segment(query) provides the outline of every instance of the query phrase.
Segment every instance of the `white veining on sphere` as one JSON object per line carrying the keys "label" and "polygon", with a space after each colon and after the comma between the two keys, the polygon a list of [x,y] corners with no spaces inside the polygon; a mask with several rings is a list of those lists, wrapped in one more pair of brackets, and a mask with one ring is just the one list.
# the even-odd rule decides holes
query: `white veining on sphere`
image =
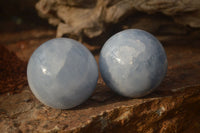
{"label": "white veining on sphere", "polygon": [[158,40],[153,36],[145,31],[134,29],[125,30],[114,35],[106,41],[101,51],[100,56],[99,64],[101,73],[103,78],[106,83],[111,89],[124,96],[131,97],[136,97],[143,96],[149,93],[157,87],[165,76],[167,69],[167,60],[165,52],[162,46]]}
{"label": "white veining on sphere", "polygon": [[58,38],[46,42],[43,44],[34,52],[29,61],[27,70],[28,82],[31,89],[33,93],[39,100],[45,104],[54,108],[66,109],[74,107],[80,104],[86,100],[90,96],[94,90],[97,82],[98,76],[98,69],[97,64],[93,56],[88,49],[78,42],[74,40],[65,38]]}
{"label": "white veining on sphere", "polygon": [[[72,48],[72,44],[69,42],[65,40],[61,40],[61,43],[58,43],[54,40],[48,45],[51,45],[51,47],[45,47],[46,50],[40,55],[42,59],[41,62],[41,68],[44,68],[48,71],[47,74],[56,75],[63,67],[65,62],[66,61],[62,59],[65,58],[67,61],[67,54],[70,50]],[[47,66],[48,66],[48,69],[44,67]],[[60,44],[62,43],[66,45],[64,45]],[[47,57],[52,57],[50,58],[45,58]],[[50,65],[52,64],[57,64],[55,65]],[[61,47],[63,48],[60,48]]]}

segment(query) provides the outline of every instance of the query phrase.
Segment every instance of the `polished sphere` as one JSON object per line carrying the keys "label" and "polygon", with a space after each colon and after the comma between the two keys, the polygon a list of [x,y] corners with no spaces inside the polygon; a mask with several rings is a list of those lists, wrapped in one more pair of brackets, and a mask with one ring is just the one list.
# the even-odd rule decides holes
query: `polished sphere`
{"label": "polished sphere", "polygon": [[114,35],[108,40],[106,42],[101,50],[99,62],[101,75],[106,84],[113,90],[119,94],[128,97],[135,98],[143,96],[148,94],[156,88],[160,84],[164,77],[167,71],[167,60],[165,52],[161,44],[154,36],[147,32],[142,30],[136,29],[128,29],[130,30],[125,30],[118,33]]}
{"label": "polished sphere", "polygon": [[56,38],[58,39],[53,39],[46,42],[42,44],[39,48],[35,50],[28,63],[27,71],[28,81],[30,87],[34,95],[43,103],[51,107],[55,108],[64,109],[68,109],[76,106],[87,100],[94,90],[97,82],[98,76],[98,69],[97,64],[93,56],[88,49],[78,42],[74,40],[66,38]]}

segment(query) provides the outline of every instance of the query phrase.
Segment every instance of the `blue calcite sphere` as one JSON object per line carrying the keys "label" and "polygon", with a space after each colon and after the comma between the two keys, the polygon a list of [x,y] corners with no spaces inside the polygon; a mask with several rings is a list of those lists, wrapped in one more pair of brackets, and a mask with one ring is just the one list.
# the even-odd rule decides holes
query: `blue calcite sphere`
{"label": "blue calcite sphere", "polygon": [[97,82],[98,76],[98,69],[97,64],[93,56],[88,49],[78,42],[74,40],[66,38],[56,38],[58,39],[53,39],[46,42],[42,44],[39,48],[35,50],[28,63],[27,71],[28,81],[30,87],[34,95],[43,103],[51,107],[55,108],[64,109],[68,109],[76,106],[87,100],[94,90]]}
{"label": "blue calcite sphere", "polygon": [[147,32],[142,30],[136,29],[128,29],[130,30],[125,30],[118,33],[114,35],[108,40],[106,42],[101,50],[99,62],[101,75],[106,84],[114,91],[121,95],[128,97],[135,98],[143,96],[148,94],[156,88],[160,84],[164,77],[167,71],[167,60],[165,52],[161,44],[154,36]]}

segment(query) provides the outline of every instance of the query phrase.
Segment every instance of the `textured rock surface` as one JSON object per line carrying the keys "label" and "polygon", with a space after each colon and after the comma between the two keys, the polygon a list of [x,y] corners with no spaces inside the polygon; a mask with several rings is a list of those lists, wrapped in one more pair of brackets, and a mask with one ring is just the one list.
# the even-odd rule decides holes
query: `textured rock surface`
{"label": "textured rock surface", "polygon": [[0,125],[2,132],[20,132],[18,131],[27,132],[59,132],[63,131],[80,132],[119,132],[159,132],[166,133],[175,131],[183,133],[196,132],[200,130],[200,118],[199,114],[200,108],[200,87],[193,87],[184,88],[170,95],[159,95],[152,97],[147,97],[143,99],[133,99],[135,100],[120,98],[115,96],[110,92],[100,92],[94,95],[102,95],[107,94],[108,99],[103,102],[101,102],[96,99],[91,98],[86,104],[72,110],[58,110],[50,108],[38,102],[29,90],[25,90],[21,93],[13,96],[6,96],[0,97],[1,104],[0,117],[1,118]]}
{"label": "textured rock surface", "polygon": [[[169,66],[166,78],[155,92],[145,97],[138,99],[128,99],[117,95],[108,89],[100,78],[95,92],[85,103],[71,110],[58,110],[47,107],[38,101],[33,95],[27,85],[21,93],[13,94],[7,93],[0,95],[0,126],[1,132],[72,132],[109,132],[145,132],[149,133],[156,132],[167,133],[171,132],[186,133],[198,133],[200,129],[200,77],[200,51],[199,38],[194,36],[191,37],[182,35],[184,36],[157,36],[163,43],[167,53]],[[0,34],[3,38],[0,38],[0,44],[3,45],[11,51],[15,52],[17,56],[25,61],[27,61],[34,49],[45,41],[54,37],[56,32],[49,30],[43,30],[35,28],[34,30],[17,33]],[[95,54],[99,47],[85,44],[95,55],[96,60],[99,54]]]}
{"label": "textured rock surface", "polygon": [[[50,24],[58,26],[57,32],[57,36],[61,36],[65,35],[75,36],[79,38],[85,36],[91,38],[98,36],[105,32],[107,27],[111,24],[115,24],[120,23],[119,27],[124,28],[141,28],[148,31],[157,31],[159,28],[159,32],[164,33],[172,32],[176,34],[180,32],[180,30],[188,30],[187,26],[196,28],[200,28],[200,1],[198,0],[141,0],[104,0],[106,1],[98,0],[77,0],[73,1],[69,0],[41,0],[35,5],[41,17],[47,18]],[[160,21],[160,16],[166,18]],[[177,23],[183,25],[177,27]],[[153,14],[149,16],[146,14]],[[127,24],[127,19],[129,20]]]}

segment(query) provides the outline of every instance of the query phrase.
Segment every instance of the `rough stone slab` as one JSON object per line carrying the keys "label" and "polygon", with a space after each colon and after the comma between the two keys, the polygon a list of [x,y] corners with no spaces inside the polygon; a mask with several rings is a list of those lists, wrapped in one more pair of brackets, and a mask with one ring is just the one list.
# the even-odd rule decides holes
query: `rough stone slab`
{"label": "rough stone slab", "polygon": [[21,93],[14,96],[5,96],[0,98],[0,101],[5,103],[0,105],[1,111],[1,119],[0,126],[3,132],[16,132],[20,131],[25,132],[51,132],[56,131],[63,132],[61,131],[78,132],[124,132],[122,131],[131,132],[171,132],[175,130],[178,132],[190,130],[197,131],[200,129],[199,125],[200,116],[198,115],[200,110],[200,88],[199,86],[193,87],[188,87],[178,91],[169,96],[165,96],[161,95],[152,97],[148,97],[140,99],[130,99],[118,98],[118,96],[114,96],[109,100],[103,102],[95,101],[91,98],[84,104],[74,109],[68,110],[58,110],[47,107],[42,104],[35,99],[29,89],[25,90]]}

